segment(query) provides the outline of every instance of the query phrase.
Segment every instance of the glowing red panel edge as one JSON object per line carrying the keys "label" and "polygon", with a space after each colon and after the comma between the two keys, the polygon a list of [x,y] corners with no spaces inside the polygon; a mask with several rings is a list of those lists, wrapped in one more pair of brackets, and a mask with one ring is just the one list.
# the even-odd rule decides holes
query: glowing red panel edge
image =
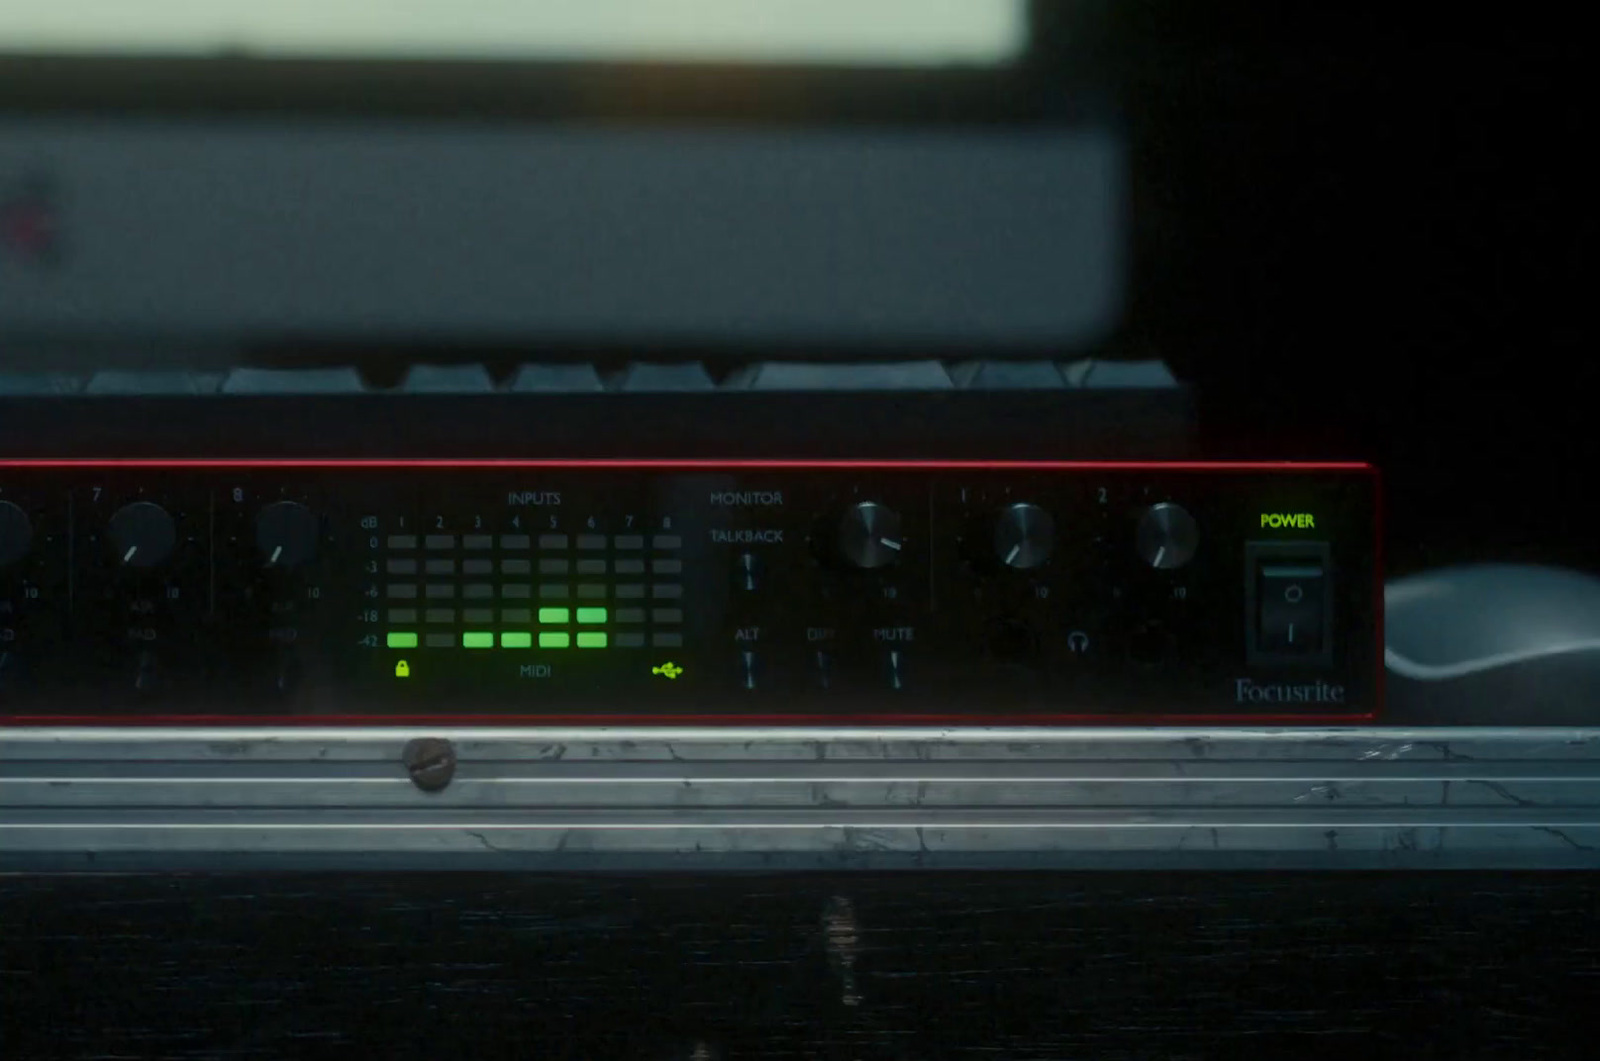
{"label": "glowing red panel edge", "polygon": [[[602,468],[675,470],[720,468],[773,469],[1149,471],[1239,473],[1283,472],[1294,473],[1343,472],[1368,474],[1374,479],[1375,620],[1378,668],[1374,690],[1377,705],[1383,703],[1383,507],[1380,471],[1372,464],[1358,461],[1167,461],[883,460],[546,459],[274,458],[232,459],[147,458],[133,459],[31,458],[0,460],[0,468],[373,468]],[[1021,715],[881,714],[841,716],[785,715],[416,715],[377,717],[361,715],[257,716],[242,720],[236,716],[54,716],[0,715],[0,726],[50,725],[203,726],[389,727],[394,726],[696,726],[853,727],[871,725],[975,725],[990,726],[1247,724],[1297,726],[1370,722],[1378,717],[1378,709],[1363,713],[1304,715],[1025,714]]]}

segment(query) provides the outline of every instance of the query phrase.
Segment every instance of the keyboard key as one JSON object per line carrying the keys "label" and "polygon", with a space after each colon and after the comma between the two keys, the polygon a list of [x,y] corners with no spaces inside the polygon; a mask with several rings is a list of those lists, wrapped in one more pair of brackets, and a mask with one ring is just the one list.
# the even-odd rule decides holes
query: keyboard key
{"label": "keyboard key", "polygon": [[601,379],[592,364],[585,363],[527,364],[520,366],[508,389],[515,393],[532,392],[557,393],[596,392],[602,389]]}
{"label": "keyboard key", "polygon": [[348,368],[236,368],[227,375],[227,381],[222,384],[222,394],[366,394],[366,384],[362,380],[362,373]]}
{"label": "keyboard key", "polygon": [[991,362],[971,362],[956,366],[950,374],[958,386],[979,390],[1058,390],[1064,388],[1065,380],[1055,363],[1047,361],[995,361]]}
{"label": "keyboard key", "polygon": [[481,365],[413,365],[402,379],[399,389],[405,393],[488,393],[494,391],[494,384],[486,368]]}
{"label": "keyboard key", "polygon": [[705,366],[698,362],[638,362],[630,365],[625,371],[619,389],[634,392],[691,391],[709,391],[714,389],[714,384]]}
{"label": "keyboard key", "polygon": [[949,390],[953,387],[950,374],[938,360],[903,362],[775,362],[746,366],[733,374],[724,383],[724,389],[745,389],[761,391],[870,391],[874,390],[927,391]]}

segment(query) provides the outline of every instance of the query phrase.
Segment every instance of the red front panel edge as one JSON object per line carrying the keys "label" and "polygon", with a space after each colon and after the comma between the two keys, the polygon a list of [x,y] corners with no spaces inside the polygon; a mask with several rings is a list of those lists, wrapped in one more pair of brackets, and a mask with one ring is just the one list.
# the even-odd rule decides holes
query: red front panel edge
{"label": "red front panel edge", "polygon": [[[177,458],[123,459],[32,459],[0,460],[0,468],[141,468],[172,469],[365,468],[656,469],[665,471],[702,469],[1029,470],[1089,471],[1118,470],[1213,473],[1360,472],[1373,476],[1375,489],[1376,659],[1383,660],[1383,505],[1379,470],[1368,462],[1162,461],[849,460],[497,459],[420,459],[260,458],[229,460]],[[409,715],[377,720],[370,716],[259,716],[242,723],[237,717],[194,715],[170,716],[155,715],[115,719],[117,727],[224,726],[234,728],[261,726],[325,727],[452,726],[522,727],[527,726],[701,726],[720,728],[740,726],[853,728],[863,726],[954,726],[1161,725],[1250,724],[1268,726],[1342,725],[1375,721],[1379,710],[1361,713],[1277,715],[1048,714],[955,716],[948,714],[856,714],[847,720],[832,716],[626,715]],[[99,716],[0,716],[2,725],[107,725],[109,720]],[[1380,710],[1384,694],[1384,673],[1380,664],[1374,687]]]}

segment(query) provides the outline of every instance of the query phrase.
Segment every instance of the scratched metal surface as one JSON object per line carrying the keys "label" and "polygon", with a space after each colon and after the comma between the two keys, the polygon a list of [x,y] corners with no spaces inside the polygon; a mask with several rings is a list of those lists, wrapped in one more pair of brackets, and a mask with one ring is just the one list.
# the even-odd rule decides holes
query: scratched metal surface
{"label": "scratched metal surface", "polygon": [[11,1058],[348,1058],[802,1059],[885,1061],[1378,1056],[1435,1059],[1593,1057],[1588,1015],[1600,983],[1600,926],[1595,878],[1587,874],[1103,874],[509,876],[505,875],[0,876],[0,1041]]}
{"label": "scratched metal surface", "polygon": [[[1011,729],[910,730],[466,729],[423,734],[400,730],[10,730],[0,745],[0,869],[493,869],[1166,868],[1555,868],[1600,866],[1600,729],[1392,729],[1309,730]],[[444,766],[405,761],[407,744],[426,735],[448,743]],[[449,783],[427,792],[416,783],[424,766]]]}

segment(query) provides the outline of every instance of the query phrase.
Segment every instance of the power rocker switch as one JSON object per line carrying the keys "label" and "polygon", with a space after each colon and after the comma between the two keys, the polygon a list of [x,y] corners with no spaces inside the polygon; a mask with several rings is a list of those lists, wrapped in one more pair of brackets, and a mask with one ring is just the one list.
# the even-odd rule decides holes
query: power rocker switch
{"label": "power rocker switch", "polygon": [[1248,649],[1251,663],[1286,663],[1329,664],[1332,660],[1332,577],[1327,542],[1256,542],[1247,544]]}

